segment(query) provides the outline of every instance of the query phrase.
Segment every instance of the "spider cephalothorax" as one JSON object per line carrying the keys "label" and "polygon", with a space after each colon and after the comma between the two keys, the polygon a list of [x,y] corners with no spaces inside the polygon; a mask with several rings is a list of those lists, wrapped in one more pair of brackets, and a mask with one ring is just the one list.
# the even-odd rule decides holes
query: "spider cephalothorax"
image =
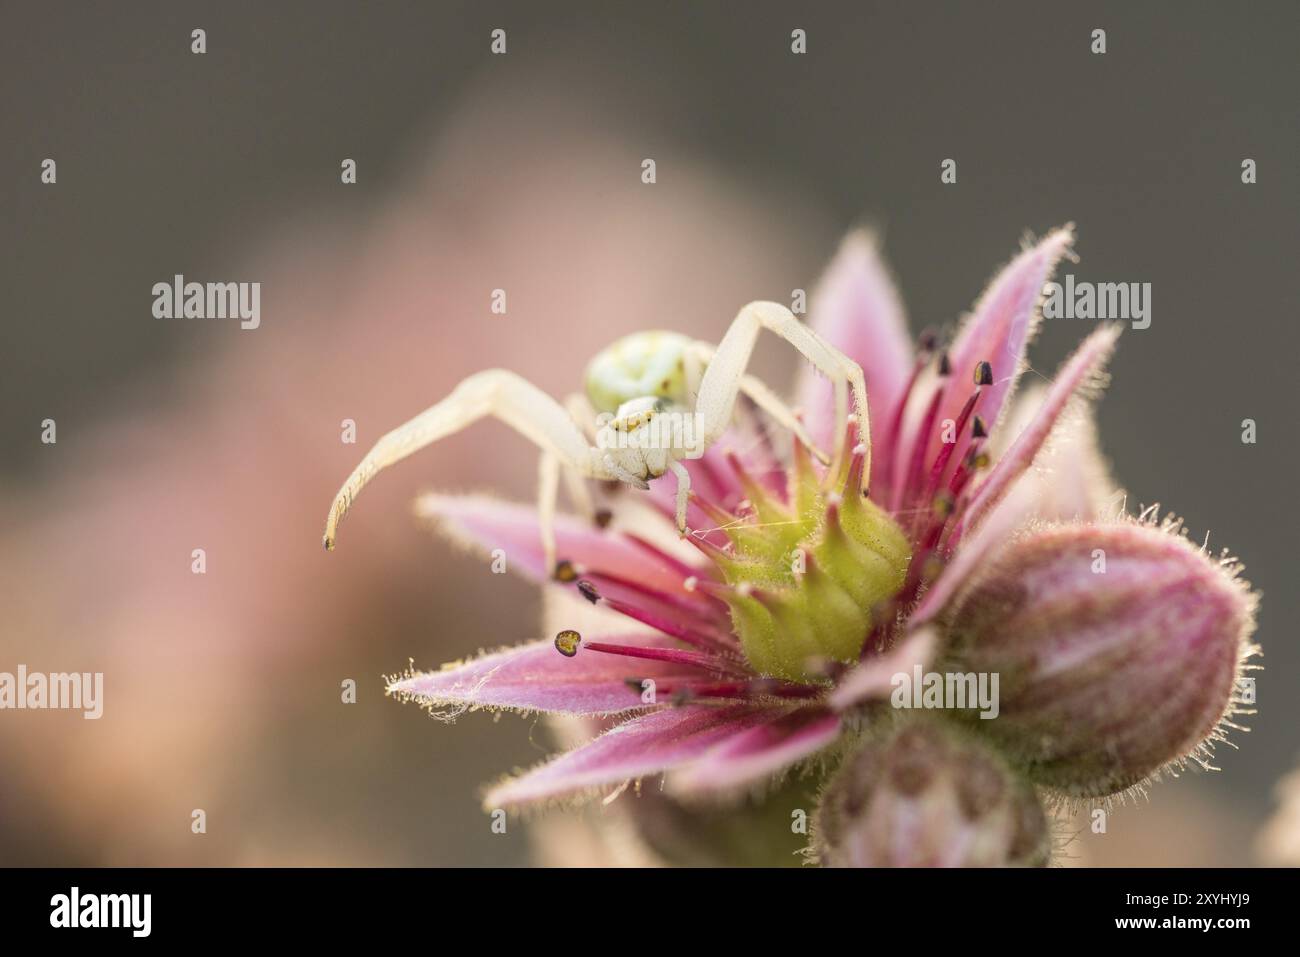
{"label": "spider cephalothorax", "polygon": [[[585,380],[588,408],[577,413],[594,418],[596,446],[603,451],[602,464],[622,481],[644,490],[649,480],[662,476],[676,460],[700,457],[705,446],[700,416],[691,409],[705,365],[705,357],[690,338],[673,332],[649,331],[623,337],[596,355],[588,366]],[[579,397],[570,402],[571,410],[583,400]]]}

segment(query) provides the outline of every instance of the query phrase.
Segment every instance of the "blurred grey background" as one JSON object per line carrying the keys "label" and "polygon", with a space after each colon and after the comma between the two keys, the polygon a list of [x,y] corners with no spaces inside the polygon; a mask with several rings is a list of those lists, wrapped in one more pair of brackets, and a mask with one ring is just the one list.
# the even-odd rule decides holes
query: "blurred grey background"
{"label": "blurred grey background", "polygon": [[[719,333],[741,302],[810,287],[845,229],[864,222],[880,228],[914,327],[953,324],[1027,231],[1076,222],[1079,279],[1152,283],[1152,327],[1124,334],[1099,416],[1103,446],[1133,504],[1159,501],[1241,557],[1262,594],[1260,716],[1219,755],[1223,771],[1157,787],[1129,833],[1167,833],[1137,863],[1247,863],[1275,782],[1300,756],[1295,570],[1297,153],[1298,7],[1295,3],[46,3],[0,6],[0,276],[6,300],[0,361],[0,571],[7,576],[0,667],[83,668],[109,654],[140,710],[116,732],[62,715],[0,714],[0,861],[7,863],[520,863],[530,858],[527,842],[491,836],[477,806],[477,784],[545,753],[535,722],[470,715],[449,729],[382,697],[378,675],[529,637],[539,602],[527,584],[488,582],[412,522],[404,503],[422,486],[487,487],[526,497],[533,463],[523,445],[456,464],[447,453],[412,463],[350,523],[338,556],[318,555],[319,521],[339,479],[373,437],[480,367],[507,364],[557,392],[576,386],[585,359],[618,333],[651,323]],[[179,272],[194,280],[262,280],[262,328],[152,319],[150,286]],[[224,526],[234,539],[213,565],[243,568],[189,605],[189,548]],[[1048,320],[1030,358],[1049,373],[1092,323]],[[498,285],[511,291],[511,333],[494,330],[486,297]],[[1206,819],[1218,830],[1198,858],[1174,846]],[[339,676],[356,676],[362,693],[353,711],[337,704]],[[338,445],[338,423],[347,414],[362,422],[360,448]],[[201,845],[188,832],[189,808],[204,806],[213,819]],[[402,326],[394,315],[407,281],[420,305]],[[188,678],[215,668],[222,680],[191,699]],[[762,358],[780,383],[794,368],[777,349]],[[174,736],[150,746],[142,738],[184,714]],[[489,56],[489,31],[507,29],[508,55]],[[640,185],[640,157],[657,159],[658,184]],[[359,161],[358,185],[339,184],[343,157]],[[43,418],[58,420],[58,447],[39,443]],[[957,159],[958,185],[940,185],[939,162]],[[57,186],[38,179],[44,157],[58,160]],[[190,54],[190,30],[206,29],[208,53]],[[807,30],[808,54],[789,53],[793,28]],[[1241,444],[1242,419],[1258,421],[1258,444]],[[1258,184],[1241,184],[1242,159],[1258,162]],[[201,499],[187,496],[187,477],[213,483]],[[1106,29],[1108,52],[1090,53],[1092,29]],[[150,538],[177,530],[171,559]],[[346,607],[311,618],[325,595]],[[108,673],[107,727],[114,716],[114,670]]]}

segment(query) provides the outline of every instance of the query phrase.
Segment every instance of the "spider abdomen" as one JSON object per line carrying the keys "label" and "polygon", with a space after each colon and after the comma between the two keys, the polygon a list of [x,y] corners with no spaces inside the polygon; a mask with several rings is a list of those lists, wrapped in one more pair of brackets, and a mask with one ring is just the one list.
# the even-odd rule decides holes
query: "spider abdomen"
{"label": "spider abdomen", "polygon": [[585,378],[587,396],[597,411],[613,413],[630,400],[648,397],[663,398],[679,404],[689,404],[686,358],[692,339],[682,334],[664,331],[650,331],[631,334],[616,341],[596,355],[588,365]]}

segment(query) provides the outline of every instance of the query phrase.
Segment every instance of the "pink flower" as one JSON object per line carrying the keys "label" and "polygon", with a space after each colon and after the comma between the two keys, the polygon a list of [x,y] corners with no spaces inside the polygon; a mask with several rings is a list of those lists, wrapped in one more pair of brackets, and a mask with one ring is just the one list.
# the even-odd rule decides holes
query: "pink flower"
{"label": "pink flower", "polygon": [[[535,509],[476,496],[427,495],[419,508],[456,540],[491,554],[549,588],[576,593],[605,613],[556,635],[429,672],[396,676],[388,690],[446,717],[477,707],[598,718],[605,729],[589,741],[491,788],[484,805],[505,808],[601,791],[660,774],[669,795],[689,797],[761,790],[794,766],[855,753],[832,787],[836,839],[867,844],[821,847],[822,857],[839,862],[1038,862],[1015,837],[1019,821],[1041,819],[1034,790],[1096,796],[1129,788],[1190,756],[1203,761],[1234,710],[1242,662],[1252,653],[1253,599],[1226,562],[1213,561],[1163,526],[1107,514],[1109,496],[1087,409],[1120,330],[1101,326],[1083,341],[1047,389],[1011,402],[1038,319],[1041,291],[1074,237],[1068,226],[1026,249],[998,274],[946,349],[929,334],[913,345],[897,295],[868,237],[847,238],[813,298],[813,327],[865,370],[872,434],[850,437],[852,456],[835,472],[823,471],[799,442],[789,457],[752,413],[740,416],[730,436],[687,464],[693,487],[686,549],[674,538],[672,488],[612,491],[597,523],[561,516],[557,526],[559,570],[545,568]],[[973,857],[943,844],[972,833],[970,821],[935,821],[909,853],[886,853],[872,843],[907,806],[888,774],[876,782],[864,770],[889,763],[869,757],[926,734],[973,743],[936,748],[934,761],[979,758],[999,790],[1017,796],[974,803],[1004,809],[971,819],[997,822]],[[980,721],[970,703],[942,716],[951,732],[898,731],[914,718],[887,704],[904,676],[944,663],[1003,676],[999,717]],[[822,447],[834,445],[832,388],[805,368],[796,400],[812,438]],[[927,820],[963,805],[958,778],[935,771],[944,788],[927,798]],[[858,492],[869,460],[868,494]],[[1171,706],[1150,708],[1152,692]]]}

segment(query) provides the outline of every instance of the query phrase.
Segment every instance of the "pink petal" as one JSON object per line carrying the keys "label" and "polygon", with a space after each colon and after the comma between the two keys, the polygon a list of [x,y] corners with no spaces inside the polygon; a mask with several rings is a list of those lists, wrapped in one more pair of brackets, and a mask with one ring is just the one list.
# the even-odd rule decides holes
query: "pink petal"
{"label": "pink petal", "polygon": [[1030,504],[1008,499],[1001,507],[994,509],[975,531],[961,541],[952,558],[934,583],[928,587],[909,619],[909,626],[915,628],[935,619],[959,594],[963,586],[971,580],[975,572],[986,565],[995,553],[1012,535],[1030,513]]}
{"label": "pink petal", "polygon": [[[390,683],[388,693],[403,697],[409,697],[432,708],[450,706],[452,716],[474,708],[503,708],[573,715],[611,714],[645,707],[638,691],[628,686],[627,679],[698,679],[699,669],[678,663],[636,659],[580,650],[572,659],[559,653],[550,639],[514,647],[445,667],[439,671],[414,674]],[[621,644],[650,648],[679,648],[670,638],[645,634],[606,639]]]}
{"label": "pink petal", "polygon": [[663,708],[621,723],[588,743],[563,754],[489,790],[483,805],[490,809],[529,803],[596,789],[672,769],[701,756],[718,743],[770,718],[771,709],[765,706],[733,705],[717,707],[693,706]]}
{"label": "pink petal", "polygon": [[819,706],[796,707],[787,713],[774,712],[771,720],[738,733],[721,742],[681,770],[671,774],[668,780],[669,790],[678,795],[695,795],[734,790],[766,779],[827,746],[838,738],[841,726],[840,718]]}
{"label": "pink petal", "polygon": [[[417,500],[417,514],[435,520],[439,528],[459,543],[488,555],[497,548],[503,550],[509,571],[516,571],[535,581],[550,581],[550,570],[545,567],[536,510],[531,506],[497,500],[483,495],[464,496],[430,493]],[[598,569],[623,578],[637,581],[648,587],[699,599],[684,589],[680,571],[656,559],[651,551],[613,530],[602,530],[583,520],[568,515],[556,515],[557,558],[572,561],[580,574],[584,568]]]}
{"label": "pink petal", "polygon": [[[1078,409],[1067,410],[1068,424],[1059,420],[1044,448],[1034,460],[1032,468],[1021,477],[996,508],[1003,508],[1016,494],[1021,483],[1031,486],[1025,513],[1046,521],[1091,521],[1109,514],[1120,496],[1110,475],[1109,467],[1099,449],[1096,425],[1090,409],[1080,404]],[[1018,437],[1035,418],[1046,397],[1047,389],[1039,384],[1018,395],[1013,411],[1001,433],[1011,439]],[[1000,461],[1009,441],[991,450],[994,461]]]}
{"label": "pink petal", "polygon": [[[1061,257],[1066,254],[1074,238],[1072,225],[1051,233],[1037,245],[1022,253],[998,274],[981,297],[972,314],[964,323],[948,353],[952,370],[937,417],[937,423],[957,419],[963,406],[975,388],[974,371],[981,361],[992,363],[993,385],[984,386],[976,412],[993,428],[997,422],[1007,397],[1020,376],[1026,347],[1036,329],[1043,288]],[[936,428],[933,435],[924,437],[929,446],[925,459],[926,465],[934,461],[942,441],[942,430]],[[952,459],[960,462],[971,440],[968,432],[959,438]]]}
{"label": "pink petal", "polygon": [[917,663],[926,669],[932,660],[938,643],[937,634],[933,628],[918,628],[908,634],[888,652],[883,655],[865,659],[842,678],[828,700],[835,710],[843,710],[864,701],[888,696],[893,689],[893,677],[900,672],[910,674]]}
{"label": "pink petal", "polygon": [[[876,239],[862,230],[848,234],[815,290],[811,300],[810,323],[818,333],[861,365],[865,374],[874,446],[881,449],[880,436],[902,395],[913,364],[913,350],[902,305],[893,282],[879,256]],[[828,380],[816,374],[808,364],[801,364],[795,403],[805,410],[808,428],[819,445],[828,452],[839,437],[833,434],[834,416],[833,390]],[[888,464],[878,459],[875,466],[882,469]]]}
{"label": "pink petal", "polygon": [[1121,330],[1117,324],[1098,328],[1080,346],[1058,374],[1034,418],[1014,441],[980,486],[961,524],[961,529],[976,528],[990,510],[1000,502],[1014,483],[1032,464],[1068,406],[1082,394],[1087,393],[1096,381],[1112,352]]}
{"label": "pink petal", "polygon": [[[1121,496],[1111,478],[1108,466],[1099,449],[1095,422],[1089,410],[1080,410],[1077,420],[1062,436],[1052,438],[1049,458],[1045,461],[1051,473],[1041,479],[1036,511],[1038,517],[1048,521],[1090,521],[1103,517]],[[1041,453],[1036,463],[1044,459]]]}

